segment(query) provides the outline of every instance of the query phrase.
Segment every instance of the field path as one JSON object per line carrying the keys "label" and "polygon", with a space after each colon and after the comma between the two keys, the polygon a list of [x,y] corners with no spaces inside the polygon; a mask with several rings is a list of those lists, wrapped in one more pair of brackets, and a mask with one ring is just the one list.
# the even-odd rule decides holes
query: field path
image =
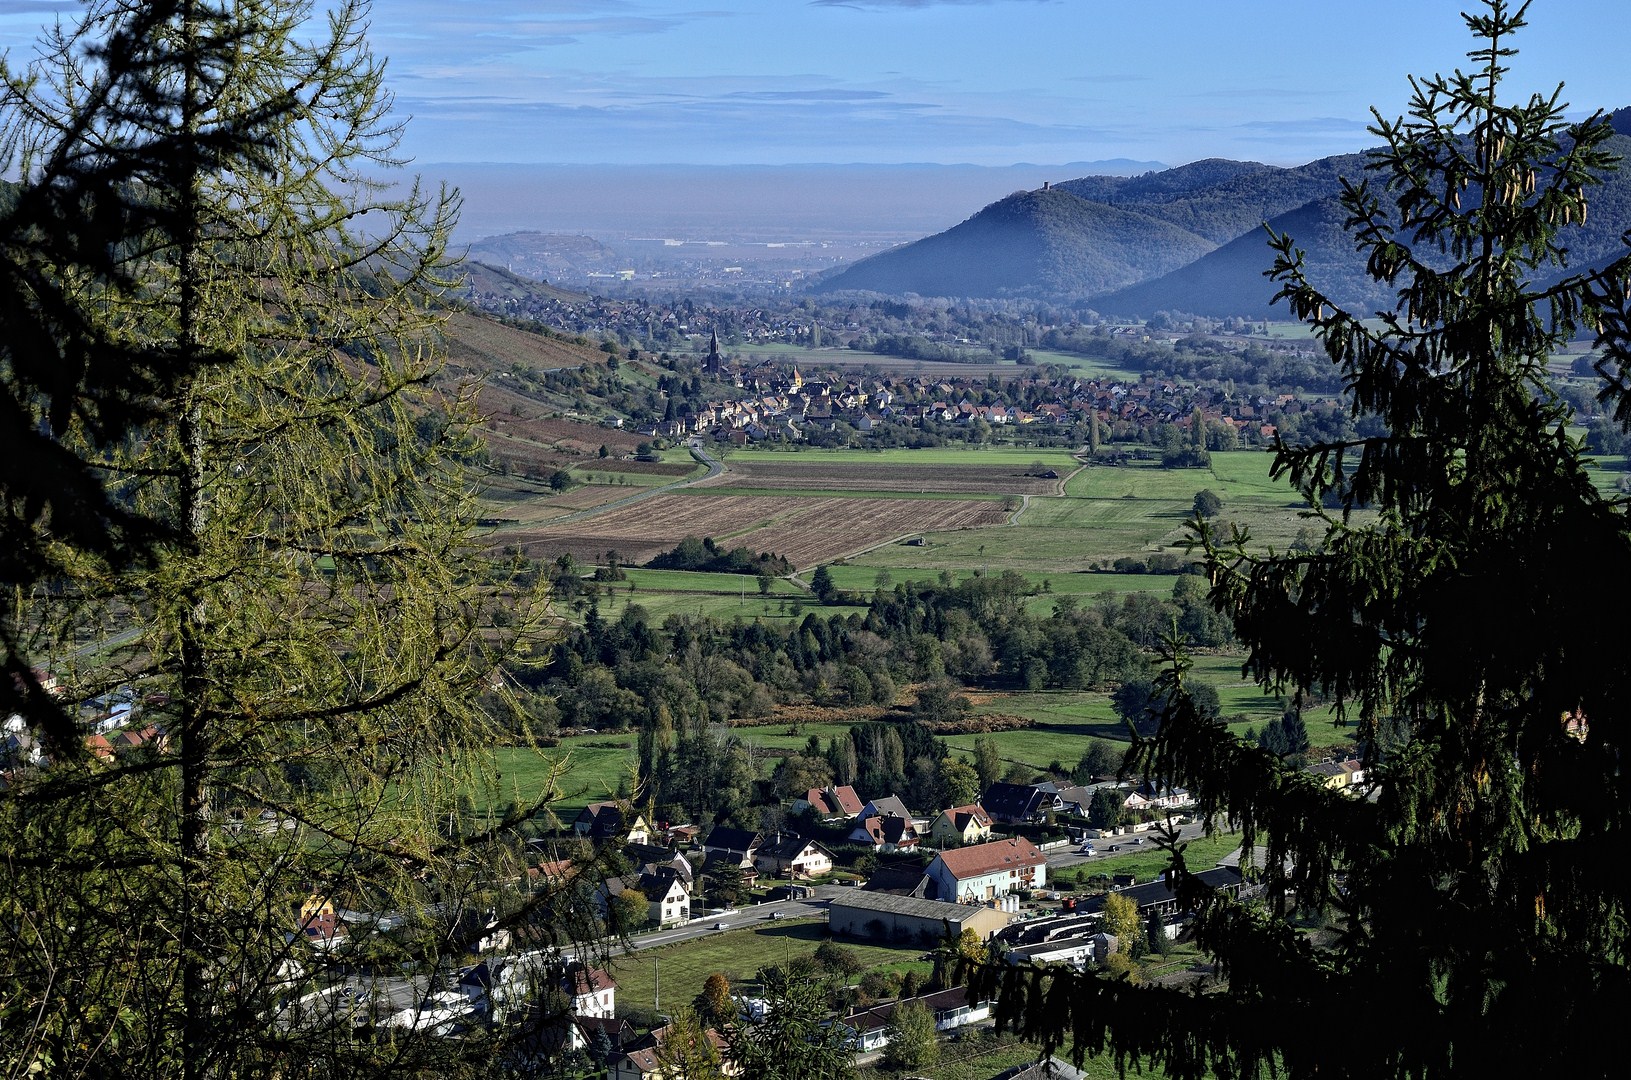
{"label": "field path", "polygon": [[702,477],[687,478],[656,487],[644,489],[617,500],[551,520],[548,525],[552,528],[595,517],[625,507],[656,495],[715,478],[724,472],[723,463],[710,455],[694,442],[690,447],[692,458],[708,467],[708,472]]}

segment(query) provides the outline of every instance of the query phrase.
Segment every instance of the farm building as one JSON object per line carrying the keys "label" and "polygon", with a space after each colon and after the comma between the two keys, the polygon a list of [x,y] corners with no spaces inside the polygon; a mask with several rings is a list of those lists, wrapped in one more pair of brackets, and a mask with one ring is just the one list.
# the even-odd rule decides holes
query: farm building
{"label": "farm building", "polygon": [[1009,923],[1012,916],[1008,913],[985,906],[946,903],[907,896],[854,890],[832,902],[828,911],[829,930],[834,934],[891,941],[915,941],[927,945],[940,941],[949,933],[954,937],[972,929],[983,942]]}

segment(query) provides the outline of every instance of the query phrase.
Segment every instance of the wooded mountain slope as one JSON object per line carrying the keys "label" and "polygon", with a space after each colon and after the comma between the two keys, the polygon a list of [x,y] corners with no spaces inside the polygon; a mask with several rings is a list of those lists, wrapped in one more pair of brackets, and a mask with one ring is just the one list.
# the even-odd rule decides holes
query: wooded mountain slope
{"label": "wooded mountain slope", "polygon": [[[1290,234],[1306,253],[1309,275],[1340,303],[1372,310],[1386,299],[1355,254],[1335,199],[1344,176],[1356,182],[1365,178],[1365,154],[1327,157],[1293,169],[1213,158],[1135,177],[1089,176],[1037,191],[1019,192],[989,206],[953,229],[862,261],[824,280],[815,288],[823,292],[854,290],[933,296],[1026,297],[1083,301],[1107,315],[1134,317],[1170,310],[1215,316],[1265,316],[1275,291],[1263,275],[1272,262],[1262,224]],[[1620,237],[1631,225],[1631,171],[1621,169],[1593,192],[1591,220],[1563,231],[1572,267],[1600,264],[1624,251]],[[1613,117],[1618,134],[1607,147],[1631,159],[1631,109]]]}
{"label": "wooded mountain slope", "polygon": [[1108,290],[1180,267],[1215,247],[1214,241],[1146,214],[1088,201],[1056,188],[1011,194],[947,231],[862,261],[817,286],[818,291],[860,290],[940,296],[1083,295]]}

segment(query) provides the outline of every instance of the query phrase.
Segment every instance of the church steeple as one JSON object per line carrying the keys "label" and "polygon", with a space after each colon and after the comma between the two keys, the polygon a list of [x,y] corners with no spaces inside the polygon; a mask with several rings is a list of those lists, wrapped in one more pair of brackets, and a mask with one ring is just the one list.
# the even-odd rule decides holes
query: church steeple
{"label": "church steeple", "polygon": [[703,366],[704,373],[711,375],[717,375],[721,373],[723,368],[723,361],[719,349],[719,344],[716,330],[711,330],[709,350]]}

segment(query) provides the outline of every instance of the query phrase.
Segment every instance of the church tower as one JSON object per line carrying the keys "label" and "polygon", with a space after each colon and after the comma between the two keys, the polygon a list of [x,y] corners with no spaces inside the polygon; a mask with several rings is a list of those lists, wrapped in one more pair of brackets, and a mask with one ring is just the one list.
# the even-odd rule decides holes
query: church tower
{"label": "church tower", "polygon": [[718,376],[723,372],[723,360],[720,353],[717,331],[711,331],[709,351],[704,361],[702,370],[705,375]]}

